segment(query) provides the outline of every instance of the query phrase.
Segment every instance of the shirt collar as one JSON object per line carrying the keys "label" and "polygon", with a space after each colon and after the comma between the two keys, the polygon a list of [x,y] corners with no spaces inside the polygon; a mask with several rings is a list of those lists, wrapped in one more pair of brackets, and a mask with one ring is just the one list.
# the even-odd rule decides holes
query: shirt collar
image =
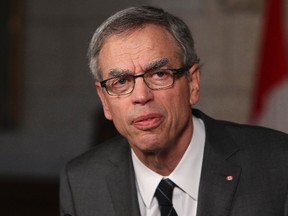
{"label": "shirt collar", "polygon": [[155,191],[158,185],[163,177],[150,169],[143,164],[138,158],[132,149],[132,159],[135,171],[137,186],[138,191],[139,191],[144,203],[147,208],[150,208]]}
{"label": "shirt collar", "polygon": [[205,135],[205,131],[204,124],[202,120],[195,117],[193,117],[193,134],[192,139],[189,146],[186,151],[181,160],[169,177],[177,186],[186,192],[190,196],[195,200],[199,199],[198,198],[198,194],[202,165],[203,157],[204,153]]}
{"label": "shirt collar", "polygon": [[[201,119],[199,119],[193,116],[193,135],[189,145],[181,160],[177,166],[174,170],[168,177],[180,188],[188,194],[195,200],[199,199],[198,198],[198,191],[200,179],[205,139],[205,132],[204,125]],[[147,208],[150,208],[155,191],[158,185],[163,177],[150,169],[143,164],[138,158],[131,148],[132,154],[132,159],[135,171],[137,186],[144,203]]]}

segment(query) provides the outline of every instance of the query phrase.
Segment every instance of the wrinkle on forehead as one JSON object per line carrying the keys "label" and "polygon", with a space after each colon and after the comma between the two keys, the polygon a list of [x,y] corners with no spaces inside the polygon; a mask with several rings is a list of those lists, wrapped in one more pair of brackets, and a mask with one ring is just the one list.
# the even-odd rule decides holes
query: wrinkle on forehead
{"label": "wrinkle on forehead", "polygon": [[178,67],[181,62],[181,55],[179,55],[179,46],[173,37],[164,29],[158,26],[152,25],[148,25],[144,27],[133,31],[128,34],[113,35],[108,38],[104,44],[99,54],[99,62],[102,72],[106,70],[106,75],[110,77],[120,74],[138,74],[166,66],[169,67]]}

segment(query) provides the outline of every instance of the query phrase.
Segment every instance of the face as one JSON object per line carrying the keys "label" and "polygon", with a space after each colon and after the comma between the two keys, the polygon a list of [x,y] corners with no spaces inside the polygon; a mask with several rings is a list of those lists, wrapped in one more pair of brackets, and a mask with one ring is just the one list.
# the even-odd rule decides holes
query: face
{"label": "face", "polygon": [[[148,154],[171,150],[176,151],[181,149],[185,143],[190,142],[193,130],[191,108],[198,101],[199,83],[199,72],[196,64],[190,68],[189,72],[190,76],[182,76],[176,79],[174,84],[171,88],[159,90],[152,90],[147,87],[142,78],[137,78],[133,92],[129,95],[119,96],[111,96],[96,82],[97,91],[102,103],[106,118],[113,121],[117,129],[128,141],[130,145],[138,156]],[[116,35],[109,37],[104,44],[99,55],[99,64],[103,74],[103,80],[113,77],[113,71],[123,71],[127,73],[135,75],[145,73],[147,68],[156,67],[160,69],[171,68],[179,68],[183,66],[177,45],[173,37],[165,30],[159,26],[151,25],[147,26],[126,34]]]}

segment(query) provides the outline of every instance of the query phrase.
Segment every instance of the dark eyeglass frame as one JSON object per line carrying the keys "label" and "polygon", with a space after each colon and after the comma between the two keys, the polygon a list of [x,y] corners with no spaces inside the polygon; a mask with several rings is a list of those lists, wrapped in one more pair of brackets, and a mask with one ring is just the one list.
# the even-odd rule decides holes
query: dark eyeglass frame
{"label": "dark eyeglass frame", "polygon": [[[189,70],[193,65],[193,63],[190,67],[190,65],[187,65],[177,69],[159,69],[155,71],[152,70],[142,74],[136,75],[125,74],[123,77],[127,77],[132,78],[133,82],[133,86],[130,91],[120,94],[116,94],[112,93],[108,90],[107,85],[106,86],[107,81],[117,78],[121,78],[122,76],[118,76],[112,77],[102,81],[100,81],[100,84],[102,88],[105,88],[106,92],[111,96],[119,96],[128,95],[132,93],[135,87],[135,80],[138,78],[142,77],[147,87],[152,90],[157,90],[166,89],[172,87],[174,84],[176,77],[178,77],[189,71]],[[160,72],[163,71],[171,71],[173,76],[173,81],[170,85],[162,87],[160,86],[156,88],[152,88],[146,80],[145,77],[146,77],[150,74],[156,72]]]}

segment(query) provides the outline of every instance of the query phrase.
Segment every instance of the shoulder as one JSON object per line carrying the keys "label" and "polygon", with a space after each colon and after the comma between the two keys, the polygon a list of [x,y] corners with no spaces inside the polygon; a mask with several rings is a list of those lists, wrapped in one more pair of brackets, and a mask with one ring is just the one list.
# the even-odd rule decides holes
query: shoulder
{"label": "shoulder", "polygon": [[269,139],[277,139],[285,141],[286,139],[286,142],[288,138],[288,134],[284,132],[278,131],[274,129],[260,126],[245,124],[241,124],[233,122],[220,120],[214,120],[218,123],[221,124],[231,131],[230,132],[234,134],[244,135],[246,134],[250,136],[248,137],[254,137],[258,140],[262,138]]}
{"label": "shoulder", "polygon": [[220,125],[221,124],[225,126],[226,130],[230,133],[232,137],[234,137],[235,142],[239,145],[243,145],[248,147],[250,145],[255,146],[259,145],[260,148],[264,148],[267,147],[270,149],[286,149],[288,152],[288,134],[286,134],[286,133],[269,128],[258,126],[244,124],[240,124],[231,122],[223,121],[218,121]]}
{"label": "shoulder", "polygon": [[102,170],[106,170],[111,169],[123,160],[123,158],[129,158],[130,152],[130,148],[127,142],[123,137],[118,136],[114,138],[104,142],[96,146],[91,149],[68,162],[66,166],[66,171],[72,172],[76,172],[80,171],[82,172],[86,170],[87,171],[91,169],[95,170],[95,169],[99,172]]}
{"label": "shoulder", "polygon": [[207,136],[214,138],[229,140],[233,141],[236,145],[242,149],[245,148],[253,148],[257,149],[257,147],[263,149],[263,148],[285,150],[286,150],[288,154],[288,134],[275,130],[268,128],[263,127],[244,124],[240,124],[233,122],[220,120],[216,120],[206,115],[198,110],[193,110],[193,114],[202,119],[205,125]]}
{"label": "shoulder", "polygon": [[242,168],[243,173],[250,176],[257,175],[270,177],[270,172],[272,172],[276,175],[284,179],[288,179],[288,175],[287,171],[288,167],[288,135],[282,132],[267,128],[249,125],[235,123],[233,122],[218,120],[213,119],[202,113],[197,112],[196,116],[202,119],[204,123],[206,132],[205,152],[206,156],[206,161],[216,157],[222,161],[228,161]]}

